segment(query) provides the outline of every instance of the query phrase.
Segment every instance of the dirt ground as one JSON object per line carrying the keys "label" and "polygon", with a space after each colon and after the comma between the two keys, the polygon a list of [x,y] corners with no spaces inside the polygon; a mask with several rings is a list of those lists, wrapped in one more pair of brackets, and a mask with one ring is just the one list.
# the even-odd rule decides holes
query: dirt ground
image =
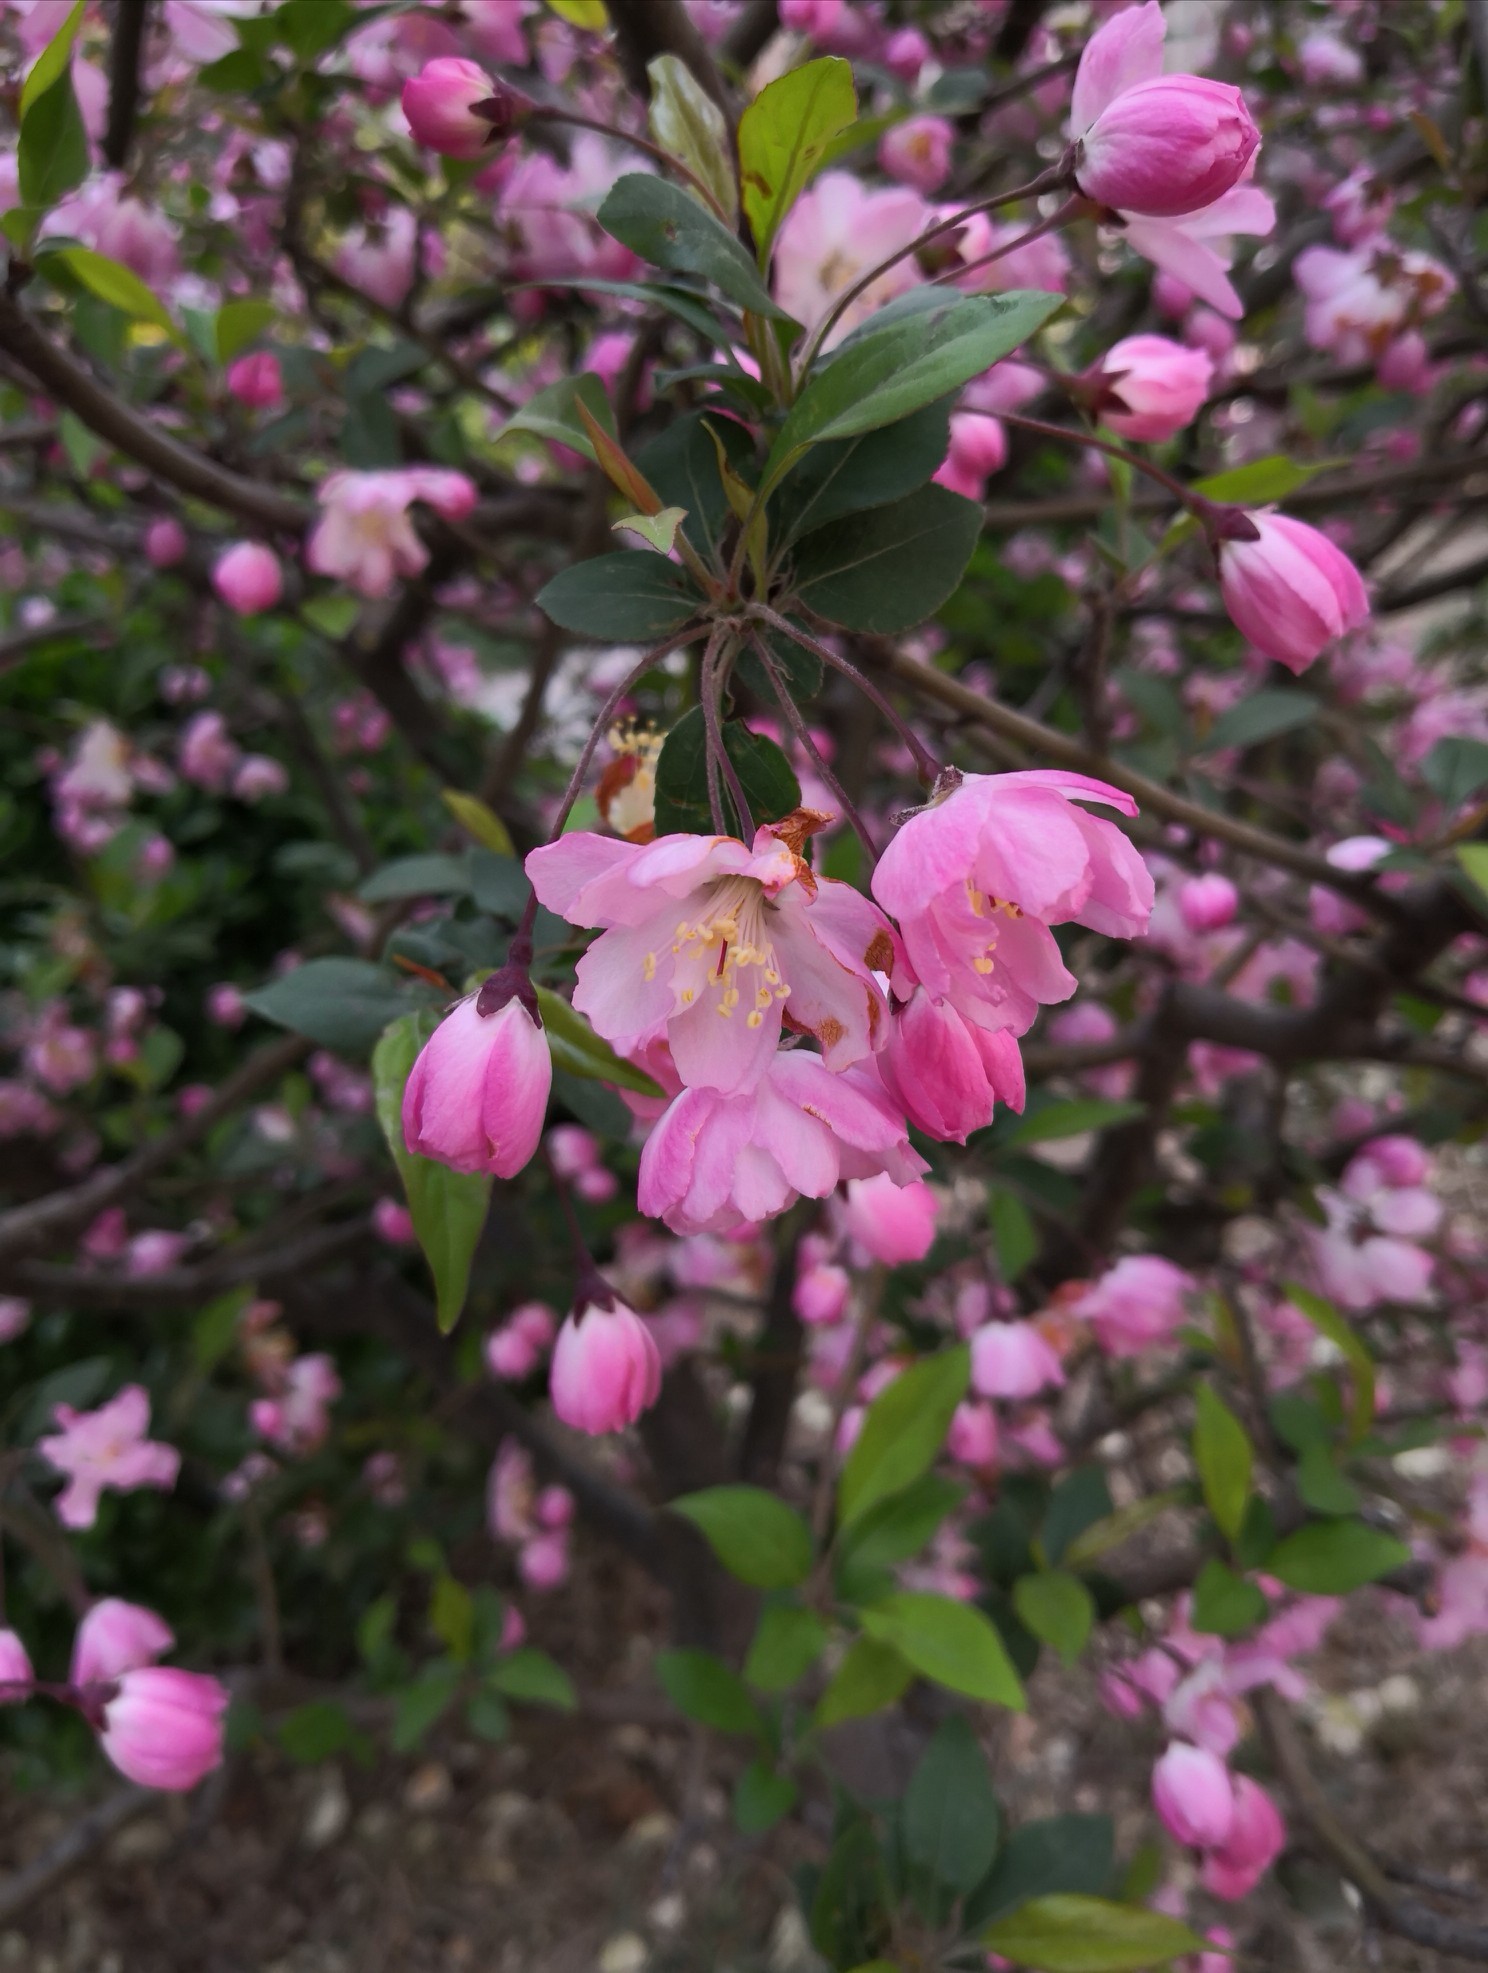
{"label": "dirt ground", "polygon": [[[607,1666],[576,1717],[521,1710],[511,1740],[499,1747],[436,1733],[416,1758],[297,1768],[274,1752],[250,1750],[192,1802],[150,1802],[89,1861],[0,1928],[0,1973],[630,1973],[808,1973],[817,1966],[793,1906],[790,1870],[818,1847],[827,1804],[810,1804],[804,1823],[746,1842],[730,1826],[728,1750],[670,1725],[641,1666]],[[1381,1600],[1336,1628],[1316,1667],[1324,1696],[1307,1721],[1313,1765],[1347,1822],[1383,1859],[1462,1886],[1437,1903],[1460,1916],[1488,1920],[1488,1639],[1447,1657],[1416,1653],[1400,1618]],[[1039,1673],[1029,1715],[987,1723],[1000,1792],[1012,1821],[1061,1809],[1115,1807],[1124,1855],[1155,1834],[1144,1786],[1157,1738],[1145,1741],[1100,1709],[1091,1671]],[[1275,1882],[1242,1909],[1240,1964],[1278,1973],[1326,1973],[1355,1967],[1419,1973],[1457,1963],[1363,1929],[1356,1909],[1299,1838]],[[54,1843],[87,1804],[11,1800],[0,1807],[0,1863],[13,1871]],[[866,1778],[905,1766],[928,1725],[910,1710],[887,1735],[877,1727],[841,1751]],[[546,1623],[561,1632],[574,1617],[550,1598]]]}

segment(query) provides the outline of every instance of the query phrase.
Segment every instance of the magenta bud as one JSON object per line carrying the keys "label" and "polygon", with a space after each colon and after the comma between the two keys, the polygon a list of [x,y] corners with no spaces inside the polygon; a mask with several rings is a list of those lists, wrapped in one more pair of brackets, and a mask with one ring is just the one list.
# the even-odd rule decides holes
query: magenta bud
{"label": "magenta bud", "polygon": [[223,1740],[223,1718],[230,1699],[226,1689],[215,1678],[176,1669],[152,1666],[124,1672],[116,1691],[103,1707],[100,1740],[106,1756],[121,1773],[141,1786],[168,1791],[188,1790],[221,1763]]}
{"label": "magenta bud", "polygon": [[1259,651],[1299,674],[1337,638],[1364,625],[1370,614],[1364,581],[1350,559],[1317,529],[1284,515],[1259,513],[1248,517],[1255,531],[1254,539],[1223,539],[1219,551],[1220,586],[1225,607],[1236,626]]}
{"label": "magenta bud", "polygon": [[609,1309],[583,1300],[562,1326],[554,1348],[550,1373],[550,1394],[555,1412],[563,1422],[592,1436],[617,1431],[632,1424],[658,1398],[661,1381],[661,1360],[655,1341],[641,1317],[611,1295]]}
{"label": "magenta bud", "polygon": [[252,616],[271,608],[277,603],[282,592],[282,572],[278,560],[271,550],[257,542],[238,542],[219,558],[212,571],[212,584],[219,598],[226,606],[241,616]]}
{"label": "magenta bud", "polygon": [[1118,93],[1084,134],[1076,150],[1075,177],[1080,191],[1104,207],[1141,216],[1176,217],[1208,207],[1240,181],[1261,139],[1238,88],[1192,74],[1159,75]]}
{"label": "magenta bud", "polygon": [[229,391],[237,400],[250,409],[273,409],[282,403],[284,395],[281,369],[277,358],[271,352],[253,352],[237,359],[227,369],[225,382]]}
{"label": "magenta bud", "polygon": [[546,1036],[517,995],[488,1016],[481,1013],[475,995],[460,1001],[435,1031],[416,1059],[404,1092],[402,1119],[406,1148],[463,1172],[490,1172],[501,1178],[512,1178],[533,1158],[539,1142],[551,1087],[552,1065]]}
{"label": "magenta bud", "polygon": [[426,64],[419,74],[404,85],[401,101],[411,134],[418,143],[445,156],[468,160],[479,158],[495,138],[505,134],[516,122],[518,109],[525,99],[469,60],[443,56]]}

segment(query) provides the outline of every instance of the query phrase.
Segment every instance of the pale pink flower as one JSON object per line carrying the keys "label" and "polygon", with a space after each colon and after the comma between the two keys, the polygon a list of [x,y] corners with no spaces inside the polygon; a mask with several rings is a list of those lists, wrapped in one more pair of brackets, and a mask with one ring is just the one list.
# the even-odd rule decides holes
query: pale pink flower
{"label": "pale pink flower", "polygon": [[[848,171],[822,172],[797,201],[781,229],[775,245],[775,293],[778,304],[810,331],[822,322],[838,298],[871,268],[916,239],[933,217],[916,191],[900,188],[870,188]],[[894,297],[921,283],[923,276],[912,254],[908,254],[873,280],[836,323],[824,346],[830,349]]]}
{"label": "pale pink flower", "polygon": [[931,114],[918,114],[890,127],[879,141],[878,162],[887,176],[925,195],[933,194],[945,181],[950,171],[954,129],[944,117]]}
{"label": "pale pink flower", "polygon": [[1355,247],[1381,233],[1392,215],[1395,201],[1393,192],[1387,180],[1379,178],[1366,166],[1360,166],[1335,186],[1321,202],[1331,216],[1335,235],[1345,247]]}
{"label": "pale pink flower", "polygon": [[95,1523],[101,1491],[108,1489],[123,1492],[146,1486],[168,1491],[175,1484],[181,1456],[172,1446],[146,1439],[150,1413],[149,1395],[141,1385],[129,1385],[93,1412],[81,1412],[66,1404],[56,1405],[53,1416],[62,1431],[38,1440],[36,1451],[69,1482],[54,1504],[59,1517],[68,1528],[86,1529]]}
{"label": "pale pink flower", "polygon": [[238,800],[251,804],[267,797],[283,794],[289,786],[289,775],[282,763],[268,756],[251,754],[242,759],[232,777],[231,791]]}
{"label": "pale pink flower", "polygon": [[405,205],[395,203],[378,222],[354,229],[337,245],[331,263],[344,281],[389,309],[398,309],[407,298],[415,280],[419,225],[413,212]]}
{"label": "pale pink flower", "polygon": [[124,1672],[103,1708],[99,1741],[108,1759],[127,1778],[143,1786],[169,1792],[190,1789],[222,1761],[223,1716],[229,1703],[229,1694],[216,1679],[200,1674],[154,1666]]}
{"label": "pale pink flower", "polygon": [[1108,208],[1161,218],[1189,214],[1210,205],[1239,182],[1259,144],[1259,134],[1239,91],[1232,86],[1186,74],[1163,75],[1164,24],[1159,0],[1112,15],[1086,45],[1076,74],[1071,101],[1071,127],[1077,154],[1075,174],[1080,190]]}
{"label": "pale pink flower", "polygon": [[793,1288],[792,1307],[802,1322],[812,1326],[824,1326],[837,1323],[846,1311],[851,1295],[851,1278],[844,1268],[835,1264],[819,1262],[804,1269],[799,1273]]}
{"label": "pale pink flower", "polygon": [[974,1470],[982,1470],[995,1465],[998,1457],[998,1431],[996,1417],[990,1405],[964,1401],[956,1407],[947,1436],[947,1452],[952,1459]]}
{"label": "pale pink flower", "polygon": [[634,1055],[665,1036],[683,1085],[732,1095],[757,1086],[774,1058],[787,1011],[793,1029],[816,1036],[828,1068],[835,1071],[873,1052],[886,1037],[886,1001],[874,973],[893,969],[895,950],[891,929],[865,897],[845,883],[817,877],[790,845],[788,824],[758,830],[752,847],[726,836],[667,835],[643,846],[576,831],[528,854],[525,869],[541,902],[573,924],[605,928],[578,964],[574,1005],[621,1054]]}
{"label": "pale pink flower", "polygon": [[464,1172],[484,1171],[508,1179],[527,1166],[538,1148],[551,1087],[552,1063],[546,1036],[521,999],[515,995],[491,1015],[480,1014],[478,994],[460,1001],[421,1049],[403,1091],[402,1126],[407,1149]]}
{"label": "pale pink flower", "polygon": [[532,1373],[552,1345],[557,1327],[557,1316],[545,1303],[531,1301],[514,1309],[503,1325],[488,1336],[485,1346],[485,1360],[491,1375],[504,1381],[521,1381]]}
{"label": "pale pink flower", "polygon": [[1219,549],[1220,586],[1225,607],[1239,631],[1259,650],[1297,674],[1306,668],[1336,639],[1368,621],[1369,605],[1363,580],[1352,562],[1320,531],[1287,516],[1258,511],[1247,516],[1256,530],[1256,539],[1224,538]]}
{"label": "pale pink flower", "polygon": [[1184,1298],[1198,1287],[1192,1276],[1165,1259],[1152,1255],[1124,1256],[1070,1305],[1069,1314],[1090,1323],[1101,1349],[1113,1357],[1132,1356],[1167,1341],[1188,1318]]}
{"label": "pale pink flower", "polygon": [[31,1304],[22,1298],[0,1294],[0,1344],[16,1340],[29,1327],[31,1316]]}
{"label": "pale pink flower", "polygon": [[[1069,254],[1056,231],[1019,244],[1029,229],[1026,220],[1004,220],[985,213],[971,212],[951,239],[956,257],[968,271],[954,276],[954,286],[969,293],[986,293],[1028,288],[1048,293],[1064,293],[1070,278]],[[949,217],[954,208],[938,208],[933,217]]]}
{"label": "pale pink flower", "polygon": [[1456,279],[1445,265],[1421,251],[1398,249],[1390,242],[1378,239],[1345,251],[1322,245],[1310,246],[1298,255],[1292,273],[1305,300],[1304,329],[1309,343],[1347,364],[1377,360],[1402,331],[1416,327],[1446,307],[1456,289]]}
{"label": "pale pink flower", "polygon": [[778,1215],[800,1196],[826,1198],[844,1177],[863,1179],[887,1169],[889,1189],[908,1185],[926,1165],[908,1146],[906,1123],[871,1070],[851,1068],[834,1074],[816,1056],[799,1048],[773,1053],[754,1087],[729,1094],[703,1087],[685,1088],[653,1127],[642,1152],[638,1186],[639,1209],[683,1234],[721,1233]]}
{"label": "pale pink flower", "polygon": [[620,1301],[607,1308],[585,1301],[566,1319],[555,1344],[550,1371],[550,1394],[555,1412],[564,1423],[593,1436],[616,1431],[631,1424],[658,1399],[662,1368],[656,1345],[641,1317]]}
{"label": "pale pink flower", "polygon": [[1135,252],[1153,264],[1167,279],[1205,302],[1221,316],[1236,321],[1244,314],[1243,304],[1227,273],[1233,259],[1233,239],[1238,235],[1266,237],[1274,230],[1275,206],[1269,196],[1249,183],[1240,183],[1204,209],[1176,218],[1162,219],[1124,213],[1121,238]]}
{"label": "pale pink flower", "polygon": [[957,412],[950,417],[948,455],[933,477],[936,483],[968,499],[979,501],[984,497],[986,478],[1001,470],[1007,459],[1008,445],[1005,427],[997,418],[976,412]]}
{"label": "pale pink flower", "polygon": [[1316,28],[1303,36],[1297,44],[1297,56],[1304,82],[1313,87],[1336,85],[1347,88],[1358,86],[1364,80],[1365,64],[1361,50],[1325,28]]}
{"label": "pale pink flower", "polygon": [[174,1645],[175,1637],[169,1626],[152,1610],[115,1598],[105,1598],[92,1605],[81,1620],[75,1638],[69,1678],[75,1686],[114,1681],[124,1672],[155,1662]]}
{"label": "pale pink flower", "polygon": [[[887,1267],[920,1261],[927,1255],[935,1239],[938,1205],[934,1191],[920,1182],[907,1183],[887,1173],[852,1180],[845,1186],[845,1197],[839,1216],[843,1229],[861,1253]],[[923,1169],[923,1162],[911,1151],[914,1168]]]}
{"label": "pale pink flower", "polygon": [[1100,781],[1053,769],[966,777],[949,794],[909,818],[889,844],[873,873],[873,896],[899,923],[909,963],[929,994],[952,1004],[978,1027],[1026,1032],[1041,1005],[1065,1000],[1078,984],[1065,967],[1049,926],[1071,920],[1112,936],[1134,937],[1146,924],[1154,901],[1152,879],[1138,851],[1112,823],[1087,815],[1080,801],[1101,802],[1133,815],[1132,798]]}
{"label": "pale pink flower", "polygon": [[295,1358],[286,1369],[279,1394],[275,1398],[256,1400],[250,1405],[250,1418],[256,1430],[281,1450],[300,1457],[316,1449],[329,1434],[329,1408],[341,1392],[341,1382],[331,1357],[324,1353],[309,1353]]}
{"label": "pale pink flower", "polygon": [[1162,1821],[1179,1843],[1208,1850],[1222,1846],[1230,1835],[1235,1815],[1235,1801],[1230,1775],[1223,1762],[1211,1751],[1174,1741],[1158,1761],[1152,1775],[1153,1800]]}
{"label": "pale pink flower", "polygon": [[978,1329],[971,1338],[971,1386],[981,1397],[1020,1400],[1030,1398],[1043,1389],[1060,1387],[1067,1381],[1058,1355],[1035,1326],[1025,1321],[1003,1322],[994,1321]]}
{"label": "pale pink flower", "polygon": [[423,501],[450,522],[465,518],[476,504],[477,490],[465,474],[443,468],[417,467],[374,471],[341,470],[328,476],[317,490],[323,513],[307,545],[306,564],[316,573],[340,579],[365,597],[386,596],[396,576],[413,577],[426,567],[430,554],[415,530],[409,509],[414,501]]}
{"label": "pale pink flower", "polygon": [[194,715],[183,728],[177,744],[177,764],[186,779],[212,793],[225,793],[242,756],[229,735],[223,715],[215,711],[203,711]]}

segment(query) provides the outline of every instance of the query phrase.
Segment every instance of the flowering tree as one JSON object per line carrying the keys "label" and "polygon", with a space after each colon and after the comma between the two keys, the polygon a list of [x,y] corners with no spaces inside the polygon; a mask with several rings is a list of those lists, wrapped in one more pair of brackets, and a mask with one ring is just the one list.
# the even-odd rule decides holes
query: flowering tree
{"label": "flowering tree", "polygon": [[[243,1727],[312,1758],[347,1745],[354,1697],[406,1752],[431,1732],[504,1735],[510,1704],[583,1705],[569,1669],[525,1638],[588,1545],[611,1544],[668,1593],[651,1682],[717,1738],[742,1833],[796,1844],[811,1942],[829,1966],[1224,1967],[1256,1888],[1288,1846],[1329,1863],[1375,1928],[1484,1961],[1488,1929],[1399,1885],[1315,1779],[1304,1730],[1310,1656],[1352,1599],[1434,1652],[1488,1630],[1488,1475],[1477,1456],[1488,1378],[1481,1165],[1488,989],[1488,682],[1481,665],[1485,13],[1480,5],[1207,7],[1195,45],[1166,47],[1162,7],[757,0],[472,0],[359,8],[343,0],[10,0],[0,27],[13,81],[0,324],[9,1054],[0,1083],[4,1618],[0,1680],[13,1761],[52,1773],[86,1742],[146,1789],[189,1789],[221,1762],[230,1689]],[[984,1744],[1043,1660],[1089,1668],[1146,1768],[1159,1846],[1119,1855],[1106,1812],[1003,1827]],[[855,1725],[903,1705],[930,1727],[895,1799],[855,1795],[838,1756]]]}

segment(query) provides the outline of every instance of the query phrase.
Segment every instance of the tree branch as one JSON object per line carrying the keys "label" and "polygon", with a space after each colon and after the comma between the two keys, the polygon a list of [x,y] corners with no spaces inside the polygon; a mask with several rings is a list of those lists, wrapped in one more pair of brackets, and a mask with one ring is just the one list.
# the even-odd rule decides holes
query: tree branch
{"label": "tree branch", "polygon": [[104,160],[115,169],[125,168],[137,118],[140,89],[140,62],[151,0],[116,0],[115,20],[110,50],[108,118],[103,143]]}

